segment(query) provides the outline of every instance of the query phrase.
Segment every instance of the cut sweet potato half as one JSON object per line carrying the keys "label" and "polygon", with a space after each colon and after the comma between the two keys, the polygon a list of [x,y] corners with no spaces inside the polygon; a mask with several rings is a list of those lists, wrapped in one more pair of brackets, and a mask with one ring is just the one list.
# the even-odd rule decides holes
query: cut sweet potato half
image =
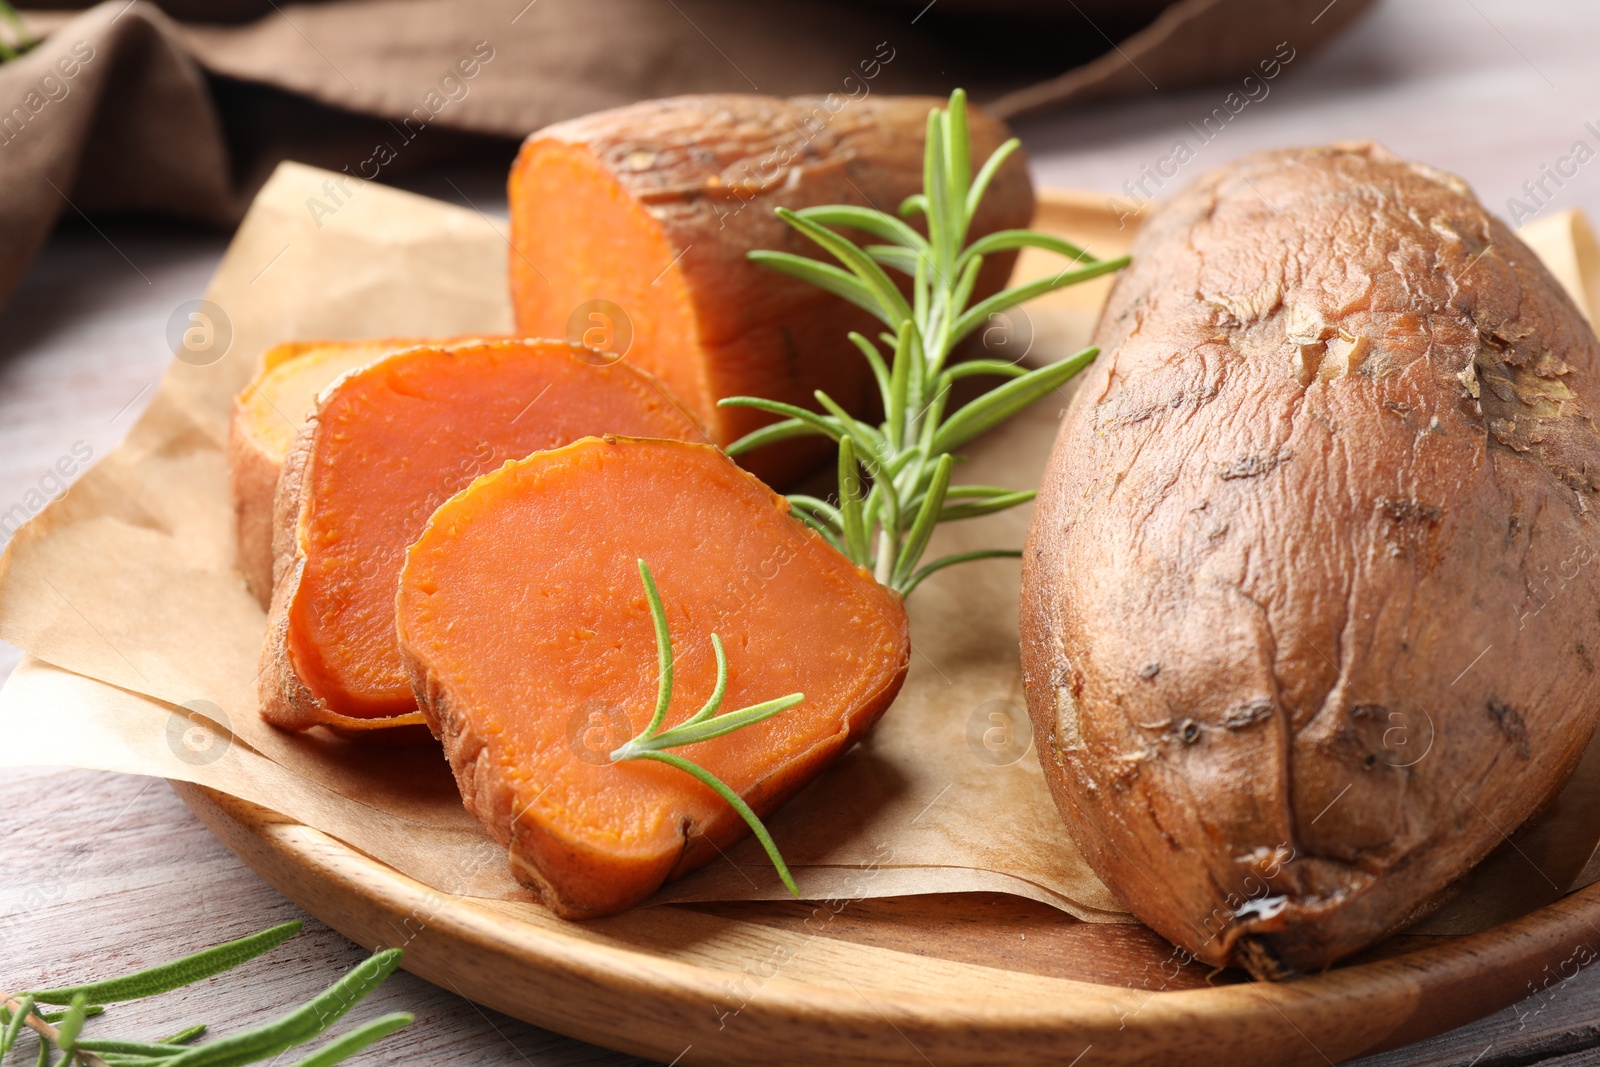
{"label": "cut sweet potato half", "polygon": [[[719,94],[649,101],[559,123],[530,136],[509,177],[513,250],[509,259],[516,325],[523,334],[578,339],[592,328],[603,345],[633,335],[624,357],[661,378],[706,425],[715,443],[724,446],[771,420],[753,408],[719,409],[717,399],[746,394],[815,408],[814,391],[820,389],[853,413],[866,414],[877,404],[871,369],[846,337],[852,329],[874,337],[883,326],[839,297],[746,259],[752,249],[775,249],[811,256],[816,250],[775,215],[774,209],[839,204],[896,209],[906,197],[922,192],[925,127],[930,108],[943,102],[922,97],[796,98]],[[1020,151],[1001,167],[971,228],[971,237],[1029,224],[1035,199]],[[740,462],[778,485],[831,454],[812,440],[790,440],[751,453]],[[969,112],[973,158],[982,160],[1010,135],[1004,124],[975,108]],[[976,285],[975,301],[1000,289],[1012,269],[1014,253],[989,257]]]}
{"label": "cut sweet potato half", "polygon": [[270,610],[259,685],[262,714],[272,723],[297,730],[323,724],[354,731],[422,722],[395,641],[394,596],[406,546],[421,533],[435,507],[481,474],[536,450],[562,445],[591,433],[614,431],[702,441],[705,434],[653,378],[625,364],[595,365],[591,353],[555,341],[496,341],[408,349],[350,373],[325,392],[292,448],[277,492],[275,550],[279,578]]}
{"label": "cut sweet potato half", "polygon": [[657,647],[637,561],[647,561],[659,586],[677,659],[669,725],[686,720],[715,689],[714,631],[728,650],[727,708],[802,692],[804,702],[766,721],[681,750],[763,814],[772,811],[860,738],[899,693],[909,658],[909,630],[900,600],[789,514],[788,503],[712,447],[607,437],[542,452],[485,475],[440,507],[408,554],[396,605],[401,649],[429,727],[441,738],[468,808],[508,850],[513,871],[561,916],[579,918],[612,914],[648,897],[665,882],[699,866],[748,831],[740,816],[708,787],[679,769],[653,762],[610,762],[609,754],[649,724],[657,697]]}
{"label": "cut sweet potato half", "polygon": [[367,340],[291,342],[277,345],[262,355],[259,373],[234,400],[229,429],[228,461],[236,527],[237,565],[249,589],[264,609],[269,608],[273,581],[273,502],[284,459],[322,390],[345,373],[399,350],[430,342],[423,339],[392,338]]}

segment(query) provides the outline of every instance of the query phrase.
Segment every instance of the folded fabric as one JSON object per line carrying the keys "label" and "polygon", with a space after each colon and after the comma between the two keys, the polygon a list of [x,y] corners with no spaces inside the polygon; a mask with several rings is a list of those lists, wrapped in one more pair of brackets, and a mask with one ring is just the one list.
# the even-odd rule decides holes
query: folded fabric
{"label": "folded fabric", "polygon": [[59,216],[123,211],[144,212],[218,225],[232,225],[275,163],[289,157],[381,181],[438,160],[488,153],[503,162],[515,141],[549,122],[653,96],[720,91],[796,94],[945,93],[957,84],[1007,118],[1078,101],[1244,79],[1287,49],[1305,55],[1357,18],[1373,0],[1123,0],[878,0],[774,0],[758,5],[736,0],[342,0],[312,3],[110,0],[86,11],[31,11],[25,17],[46,41],[0,71],[0,306],[8,297]]}

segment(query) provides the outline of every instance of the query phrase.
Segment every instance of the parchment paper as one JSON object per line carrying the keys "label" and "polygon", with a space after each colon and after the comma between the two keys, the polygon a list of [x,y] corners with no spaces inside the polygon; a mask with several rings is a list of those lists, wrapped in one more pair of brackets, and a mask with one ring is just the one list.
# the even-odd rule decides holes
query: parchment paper
{"label": "parchment paper", "polygon": [[[207,292],[233,330],[226,356],[202,366],[177,360],[130,438],[18,533],[0,562],[0,636],[30,651],[0,694],[0,764],[90,767],[192,781],[260,804],[330,834],[442,892],[510,900],[532,900],[508,875],[502,853],[464,810],[437,747],[371,747],[270,729],[257,715],[254,674],[265,618],[235,572],[223,445],[230,398],[247,382],[259,351],[283,339],[508,332],[504,224],[467,210],[372,185],[360,185],[333,216],[312,217],[306,201],[325,196],[323,171],[285,164],[263,188]],[[866,740],[768,822],[806,895],[815,899],[999,890],[1032,898],[1089,921],[1131,921],[1073,848],[1048,797],[1027,730],[1017,659],[1018,568],[1014,561],[989,561],[942,572],[923,585],[912,602],[913,663],[901,698]],[[1430,928],[1449,933],[1482,928],[1595,878],[1590,865],[1600,833],[1600,750],[1594,751],[1542,822],[1485,865]],[[1064,390],[971,447],[964,480],[1036,486],[1068,394]],[[759,848],[747,840],[720,861],[665,889],[656,902],[774,898],[785,895]],[[1034,340],[1028,362],[1060,358],[1078,347],[1103,287],[1058,295],[1012,326]],[[930,552],[1021,545],[1028,515],[1023,510],[943,528]],[[1087,214],[1076,231],[1068,210],[1057,228],[1109,255],[1131,236]],[[1023,275],[1047,269],[1025,259]]]}

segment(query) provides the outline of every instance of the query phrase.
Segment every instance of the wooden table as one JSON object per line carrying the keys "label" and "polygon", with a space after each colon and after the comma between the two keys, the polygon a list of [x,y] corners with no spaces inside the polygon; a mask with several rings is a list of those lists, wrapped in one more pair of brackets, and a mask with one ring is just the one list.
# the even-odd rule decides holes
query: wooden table
{"label": "wooden table", "polygon": [[[1195,128],[1223,102],[1227,87],[1184,93],[1159,90],[1146,99],[1030,121],[1022,127],[1040,184],[1106,189],[1127,201],[1162,195],[1205,169],[1260,147],[1365,137],[1462,175],[1501,214],[1582,206],[1600,217],[1600,158],[1535,197],[1525,191],[1580,140],[1600,151],[1600,5],[1482,0],[1390,0],[1324,55],[1295,57],[1268,90],[1203,143]],[[151,1036],[196,1021],[250,1024],[284,1010],[361,958],[361,950],[286,902],[215,841],[162,782],[89,772],[41,770],[0,774],[0,982],[13,988],[144,965],[295,916],[307,918],[307,932],[244,971],[153,1002],[118,1007],[123,1033]],[[227,236],[159,224],[101,221],[98,229],[70,224],[57,234],[0,322],[0,514],[25,499],[51,465],[80,442],[102,457],[126,432],[170,356],[163,334],[171,310],[202,291]],[[478,1008],[456,994],[401,973],[359,1010],[362,1018],[402,1008],[417,1014],[416,1024],[357,1060],[362,1063],[617,1064],[639,1062]],[[1594,1063],[1600,1046],[1600,974],[1591,969],[1553,991],[1448,1035],[1361,1063],[1491,1066]],[[1195,156],[1158,187],[1152,177],[1182,138]],[[498,177],[452,175],[480,206],[494,193]],[[457,199],[449,183],[434,178],[424,190]],[[0,644],[0,678],[20,654]]]}

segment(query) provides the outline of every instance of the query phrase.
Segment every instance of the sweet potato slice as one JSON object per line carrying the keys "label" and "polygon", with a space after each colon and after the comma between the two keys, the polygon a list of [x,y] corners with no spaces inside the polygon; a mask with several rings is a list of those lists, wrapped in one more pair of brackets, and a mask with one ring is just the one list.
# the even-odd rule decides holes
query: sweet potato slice
{"label": "sweet potato slice", "polygon": [[324,724],[352,730],[422,722],[395,643],[394,596],[405,548],[422,530],[435,507],[480,474],[539,449],[559,446],[591,433],[609,431],[703,440],[703,431],[653,379],[625,364],[595,365],[589,352],[559,342],[499,341],[407,349],[349,374],[324,394],[290,452],[277,495],[275,545],[279,578],[269,617],[259,685],[262,714],[274,724],[297,729]]}
{"label": "sweet potato slice", "polygon": [[[768,248],[810,255],[816,250],[775,215],[774,208],[842,204],[893,209],[922,189],[925,126],[930,108],[943,101],[923,97],[793,98],[722,94],[644,102],[552,125],[528,138],[510,174],[511,284],[517,327],[525,335],[579,338],[593,328],[599,340],[617,345],[632,330],[626,358],[661,378],[706,425],[715,443],[724,446],[769,420],[754,409],[718,409],[715,401],[730,394],[759,396],[814,408],[817,388],[856,414],[873,409],[876,392],[870,368],[846,337],[851,329],[873,336],[883,327],[867,314],[826,291],[748,261],[748,251]],[[1035,202],[1024,161],[1018,152],[1000,170],[971,229],[972,237],[1029,223]],[[806,441],[788,441],[750,454],[742,463],[776,485],[829,454]],[[969,113],[973,159],[982,160],[1010,134],[1004,124],[974,108]],[[987,260],[976,287],[978,300],[1004,285],[1015,257],[1005,252]],[[622,311],[623,320],[594,301],[605,301]]]}
{"label": "sweet potato slice", "polygon": [[677,657],[670,725],[688,718],[714,689],[713,631],[721,637],[729,658],[728,709],[803,691],[805,702],[773,718],[681,751],[734,789],[759,815],[772,811],[856,741],[891,703],[904,680],[910,635],[901,601],[789,514],[788,503],[716,450],[702,445],[607,437],[533,455],[482,477],[442,506],[407,555],[397,604],[401,650],[429,725],[442,740],[467,806],[509,850],[512,869],[559,915],[577,918],[612,914],[646,898],[663,883],[704,863],[747,831],[731,807],[687,773],[658,763],[609,761],[608,754],[648,724],[657,698],[656,644],[637,562],[648,561],[661,591]]}
{"label": "sweet potato slice", "polygon": [[344,373],[399,350],[428,342],[421,339],[392,338],[371,340],[291,342],[277,345],[262,355],[260,372],[235,399],[229,428],[228,461],[236,527],[237,565],[249,589],[264,609],[269,607],[273,582],[272,529],[273,501],[281,469],[295,436],[314,407],[319,393]]}

